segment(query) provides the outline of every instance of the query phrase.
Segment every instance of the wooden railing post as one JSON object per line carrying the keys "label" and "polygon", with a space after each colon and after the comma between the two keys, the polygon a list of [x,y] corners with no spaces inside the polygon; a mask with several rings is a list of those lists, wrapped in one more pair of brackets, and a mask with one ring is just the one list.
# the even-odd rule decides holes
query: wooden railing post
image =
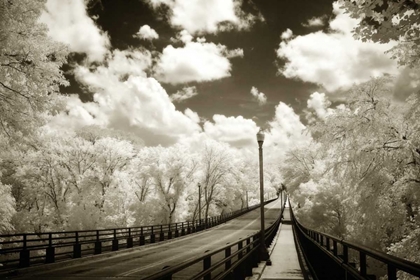
{"label": "wooden railing post", "polygon": [[97,254],[101,254],[102,252],[102,244],[100,240],[99,234],[99,230],[96,230],[96,239],[94,252],[95,256]]}
{"label": "wooden railing post", "polygon": [[[231,247],[229,247],[225,249],[225,258],[226,258],[230,257],[231,253]],[[231,266],[231,260],[229,259],[230,260],[226,260],[225,263],[225,271],[229,270]]]}
{"label": "wooden railing post", "polygon": [[155,235],[154,231],[153,226],[151,226],[151,230],[150,243],[155,243]]}
{"label": "wooden railing post", "polygon": [[[203,271],[204,271],[210,268],[211,266],[211,256],[209,256],[203,259]],[[206,274],[203,278],[205,280],[211,280],[211,272],[210,272]]]}
{"label": "wooden railing post", "polygon": [[367,272],[366,261],[366,255],[365,253],[360,251],[359,254],[360,268],[360,272],[361,276],[366,276]]}
{"label": "wooden railing post", "polygon": [[240,260],[242,258],[243,254],[243,252],[241,251],[243,247],[243,243],[241,240],[238,244],[238,251],[240,251],[238,254],[238,260]]}
{"label": "wooden railing post", "polygon": [[[245,269],[245,276],[252,276],[252,269],[253,265],[252,263],[253,259],[252,255],[248,257],[248,259],[244,265]],[[246,251],[247,254],[250,253],[251,249],[251,246],[249,246],[251,244],[251,240],[252,239],[248,238],[246,240],[246,245],[248,246]]]}
{"label": "wooden railing post", "polygon": [[73,246],[73,258],[81,258],[81,244],[79,242],[79,236],[77,230],[75,233],[75,244]]}
{"label": "wooden railing post", "polygon": [[131,234],[131,228],[128,228],[128,233],[127,244],[127,248],[132,248],[133,246],[133,238]]}
{"label": "wooden railing post", "polygon": [[55,249],[56,248],[52,247],[52,233],[49,233],[48,236],[48,247],[46,249],[46,257],[45,262],[48,263],[54,263],[55,261]]}
{"label": "wooden railing post", "polygon": [[23,247],[21,251],[20,250],[19,267],[29,267],[30,265],[30,252],[31,251],[27,250],[27,235],[25,234],[23,234]]}
{"label": "wooden railing post", "polygon": [[344,264],[348,264],[348,247],[346,245],[342,244],[343,248],[343,260]]}
{"label": "wooden railing post", "polygon": [[397,272],[396,268],[392,264],[388,264],[387,267],[387,272],[388,280],[397,280]]}
{"label": "wooden railing post", "polygon": [[143,227],[141,227],[140,230],[139,245],[141,246],[145,244],[145,238],[143,230]]}
{"label": "wooden railing post", "polygon": [[184,236],[185,234],[184,222],[182,222],[181,227],[182,227],[181,230],[181,236]]}
{"label": "wooden railing post", "polygon": [[118,240],[116,234],[116,229],[114,229],[113,232],[114,237],[112,241],[112,251],[117,251],[119,248]]}
{"label": "wooden railing post", "polygon": [[333,240],[333,252],[334,256],[337,256],[337,241],[335,240]]}
{"label": "wooden railing post", "polygon": [[176,222],[175,227],[175,238],[179,237],[179,234],[178,225]]}
{"label": "wooden railing post", "polygon": [[172,233],[171,224],[168,224],[168,239],[172,239]]}
{"label": "wooden railing post", "polygon": [[159,241],[164,241],[164,238],[163,225],[160,225],[160,228]]}

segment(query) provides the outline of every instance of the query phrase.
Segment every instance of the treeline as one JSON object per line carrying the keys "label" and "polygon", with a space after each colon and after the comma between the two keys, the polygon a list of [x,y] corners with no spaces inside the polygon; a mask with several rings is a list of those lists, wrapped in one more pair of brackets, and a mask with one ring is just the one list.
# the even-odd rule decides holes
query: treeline
{"label": "treeline", "polygon": [[[32,136],[32,141],[25,144],[16,142],[12,144],[4,134],[0,139],[2,146],[7,148],[1,150],[2,203],[0,208],[2,212],[2,232],[24,231],[37,232],[49,230],[106,228],[165,223],[198,218],[198,183],[201,187],[202,218],[245,207],[249,203],[253,204],[258,203],[257,165],[255,159],[248,160],[238,151],[224,144],[209,139],[194,151],[187,145],[178,144],[168,147],[147,147],[136,145],[129,141],[104,135],[105,130],[88,128],[78,133],[61,133],[40,128]],[[267,186],[267,192],[274,196],[277,182]]]}

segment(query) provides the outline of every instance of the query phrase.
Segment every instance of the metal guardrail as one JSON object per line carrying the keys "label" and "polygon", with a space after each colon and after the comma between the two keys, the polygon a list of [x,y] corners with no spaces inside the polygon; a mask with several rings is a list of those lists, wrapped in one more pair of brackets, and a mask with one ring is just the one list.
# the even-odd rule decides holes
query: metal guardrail
{"label": "metal guardrail", "polygon": [[[50,263],[71,258],[80,258],[83,256],[100,254],[106,251],[116,251],[123,248],[129,248],[162,241],[182,236],[210,228],[223,223],[255,209],[259,207],[259,204],[250,207],[206,219],[161,225],[155,225],[135,227],[92,230],[31,233],[25,233],[4,235],[0,235],[0,263],[4,266],[0,266],[0,270],[10,269],[18,267],[28,267],[33,264]],[[274,200],[270,200],[264,203],[268,203]]]}
{"label": "metal guardrail", "polygon": [[[177,273],[182,273],[185,269],[201,265],[201,271],[195,275],[189,275],[189,279],[202,279],[206,280],[215,279],[244,279],[248,276],[252,276],[252,267],[256,267],[260,259],[259,245],[260,243],[260,232],[256,233],[247,237],[243,238],[236,242],[207,253],[192,260],[184,262],[173,267],[167,267],[160,272],[143,279],[144,280],[157,280],[162,279],[167,280],[171,280],[173,276],[177,276]],[[270,244],[275,235],[283,215],[285,202],[281,207],[281,212],[278,218],[265,232],[265,241],[266,245]]]}
{"label": "metal guardrail", "polygon": [[[335,237],[331,235],[307,228],[297,221],[293,213],[292,208],[290,208],[292,220],[299,232],[299,237],[309,240],[338,264],[344,271],[346,279],[376,279],[376,275],[368,274],[367,256],[380,262],[387,267],[387,273],[388,280],[397,280],[397,271],[402,271],[415,276],[420,277],[420,264],[419,264],[378,251],[358,244]],[[350,250],[353,255],[357,256],[356,262],[350,262],[349,257]]]}

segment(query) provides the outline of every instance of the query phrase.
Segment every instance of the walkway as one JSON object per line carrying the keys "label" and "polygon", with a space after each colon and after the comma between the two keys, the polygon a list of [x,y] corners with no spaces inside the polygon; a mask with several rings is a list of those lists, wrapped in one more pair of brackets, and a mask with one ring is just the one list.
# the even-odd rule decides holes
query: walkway
{"label": "walkway", "polygon": [[270,257],[272,264],[271,266],[266,266],[260,279],[263,280],[281,280],[304,279],[300,266],[296,249],[293,235],[288,202],[285,209],[283,221],[272,245],[269,250],[271,254]]}

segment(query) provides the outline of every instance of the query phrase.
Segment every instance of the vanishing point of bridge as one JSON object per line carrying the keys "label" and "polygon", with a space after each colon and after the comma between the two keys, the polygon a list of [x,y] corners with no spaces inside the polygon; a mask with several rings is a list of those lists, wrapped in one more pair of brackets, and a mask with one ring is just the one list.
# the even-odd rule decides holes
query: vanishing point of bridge
{"label": "vanishing point of bridge", "polygon": [[[259,241],[260,218],[258,205],[238,211],[200,221],[129,228],[85,231],[69,232],[50,232],[39,234],[0,235],[0,279],[161,279],[331,279],[377,279],[386,274],[389,280],[396,279],[398,274],[404,272],[420,278],[420,265],[401,259],[325,234],[305,228],[295,220],[288,202],[284,203],[281,198],[267,202],[264,208],[265,214],[265,242],[271,257],[266,261],[260,261]],[[374,260],[382,265],[371,272],[369,264]]]}

